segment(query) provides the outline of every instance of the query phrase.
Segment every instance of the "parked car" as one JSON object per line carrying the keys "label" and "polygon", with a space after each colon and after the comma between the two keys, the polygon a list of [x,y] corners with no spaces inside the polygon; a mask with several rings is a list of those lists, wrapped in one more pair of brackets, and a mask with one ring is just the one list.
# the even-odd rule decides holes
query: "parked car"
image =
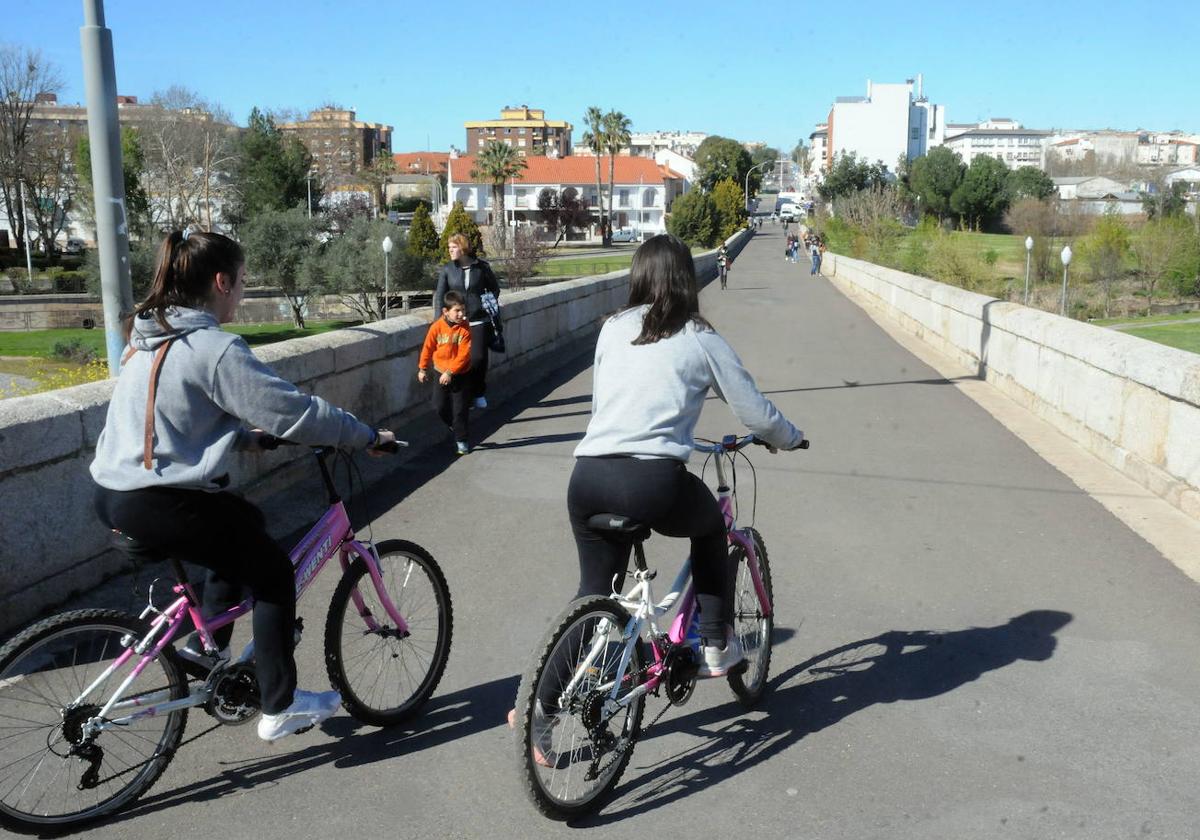
{"label": "parked car", "polygon": [[794,203],[786,202],[781,205],[779,212],[779,216],[782,221],[790,222],[800,220],[804,215],[802,210]]}
{"label": "parked car", "polygon": [[637,230],[630,228],[621,228],[613,231],[611,239],[612,243],[630,243],[637,242],[639,237]]}
{"label": "parked car", "polygon": [[83,240],[76,238],[69,238],[63,250],[63,254],[74,255],[82,254],[85,248],[85,244]]}

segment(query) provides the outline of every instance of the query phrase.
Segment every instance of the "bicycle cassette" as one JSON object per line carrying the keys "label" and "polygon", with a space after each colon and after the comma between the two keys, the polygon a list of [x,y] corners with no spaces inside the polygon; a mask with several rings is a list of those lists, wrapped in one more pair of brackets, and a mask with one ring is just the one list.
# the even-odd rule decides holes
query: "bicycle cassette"
{"label": "bicycle cassette", "polygon": [[204,708],[212,716],[225,725],[237,725],[247,722],[259,712],[261,707],[261,697],[253,663],[238,663],[215,671],[209,679],[209,699]]}

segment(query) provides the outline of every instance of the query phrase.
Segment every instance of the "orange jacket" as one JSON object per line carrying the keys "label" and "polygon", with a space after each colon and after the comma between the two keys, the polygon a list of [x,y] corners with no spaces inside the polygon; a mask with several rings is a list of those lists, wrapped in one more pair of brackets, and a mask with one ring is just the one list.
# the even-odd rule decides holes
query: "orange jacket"
{"label": "orange jacket", "polygon": [[431,325],[423,344],[419,359],[418,369],[426,370],[432,361],[435,370],[453,375],[465,373],[470,367],[470,357],[471,339],[469,326],[462,324],[452,324],[443,317],[439,317]]}

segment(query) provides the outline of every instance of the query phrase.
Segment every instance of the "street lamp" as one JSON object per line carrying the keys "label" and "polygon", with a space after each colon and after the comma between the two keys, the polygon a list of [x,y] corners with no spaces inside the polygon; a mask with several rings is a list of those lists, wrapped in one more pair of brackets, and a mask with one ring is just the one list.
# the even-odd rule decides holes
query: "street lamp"
{"label": "street lamp", "polygon": [[1072,258],[1072,253],[1069,244],[1062,249],[1061,258],[1064,270],[1060,312],[1061,316],[1066,316],[1067,312],[1068,269]]}
{"label": "street lamp", "polygon": [[389,286],[388,257],[393,247],[393,242],[390,236],[385,236],[382,242],[382,247],[384,254],[384,277],[385,285],[384,292],[383,317],[386,319],[389,306]]}
{"label": "street lamp", "polygon": [[780,161],[765,161],[752,167],[747,173],[745,177],[744,190],[744,206],[749,212],[748,181],[751,173],[760,168],[769,164],[773,165],[778,162],[781,162],[782,158]]}
{"label": "street lamp", "polygon": [[306,174],[307,194],[307,198],[308,218],[312,219],[312,206],[311,187],[312,173],[311,170]]}
{"label": "street lamp", "polygon": [[1030,267],[1031,253],[1034,243],[1032,236],[1027,236],[1025,243],[1025,247],[1027,254],[1025,280],[1025,286],[1024,303],[1027,307],[1029,303],[1030,283]]}

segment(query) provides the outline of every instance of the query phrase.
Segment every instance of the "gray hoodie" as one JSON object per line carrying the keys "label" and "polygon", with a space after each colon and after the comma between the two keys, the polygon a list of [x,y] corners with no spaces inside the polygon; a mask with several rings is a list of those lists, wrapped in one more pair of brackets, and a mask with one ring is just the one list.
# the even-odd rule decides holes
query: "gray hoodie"
{"label": "gray hoodie", "polygon": [[[153,317],[136,317],[130,344],[136,351],[124,365],[116,385],[90,470],[95,481],[103,487],[121,491],[149,487],[178,487],[218,491],[229,484],[228,455],[245,441],[243,426],[248,425],[300,444],[365,448],[374,440],[374,430],[351,415],[316,396],[304,394],[256,358],[242,337],[221,330],[217,320],[210,312],[180,307],[170,310],[167,319],[173,330],[166,333]],[[143,466],[145,419],[150,371],[157,348],[174,337],[160,370],[154,408],[153,469]]]}
{"label": "gray hoodie", "polygon": [[597,340],[593,373],[593,412],[584,438],[574,451],[576,456],[630,455],[688,460],[692,452],[694,430],[710,387],[728,404],[737,418],[754,434],[778,448],[793,449],[804,437],[759,390],[731,346],[716,332],[689,320],[683,329],[672,336],[650,344],[634,345],[648,307],[643,306],[617,313],[606,321]]}

